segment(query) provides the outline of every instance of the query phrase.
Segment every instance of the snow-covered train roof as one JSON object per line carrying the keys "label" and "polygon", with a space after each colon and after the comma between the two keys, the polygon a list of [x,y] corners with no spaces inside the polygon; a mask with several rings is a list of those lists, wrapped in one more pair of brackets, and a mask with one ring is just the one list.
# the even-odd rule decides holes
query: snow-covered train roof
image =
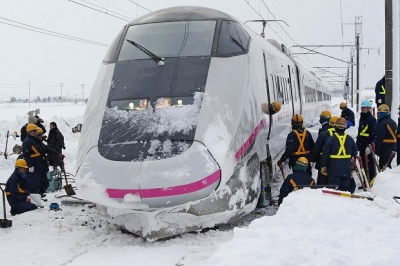
{"label": "snow-covered train roof", "polygon": [[150,13],[142,16],[132,21],[129,25],[140,24],[155,23],[162,22],[171,21],[206,20],[218,20],[222,19],[225,20],[238,21],[230,15],[214,9],[202,7],[194,6],[181,6],[179,7],[174,7],[162,9]]}

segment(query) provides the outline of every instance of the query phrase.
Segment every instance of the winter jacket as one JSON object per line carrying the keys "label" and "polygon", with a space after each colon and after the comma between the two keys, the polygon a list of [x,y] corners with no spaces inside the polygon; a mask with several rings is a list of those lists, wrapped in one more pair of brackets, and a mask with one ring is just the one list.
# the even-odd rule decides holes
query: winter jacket
{"label": "winter jacket", "polygon": [[322,169],[321,168],[320,164],[321,165],[320,161],[322,156],[323,150],[323,148],[327,140],[335,133],[335,129],[333,128],[329,128],[328,130],[319,134],[317,139],[315,143],[313,151],[312,150],[311,162],[316,162],[315,168],[318,170]]}
{"label": "winter jacket", "polygon": [[[314,147],[314,141],[310,132],[305,129],[302,128],[298,129],[294,129],[288,134],[286,142],[286,147],[285,151],[280,160],[282,162],[286,161],[289,157],[289,166],[292,167],[294,166],[298,158],[305,157],[309,160],[311,156],[311,152]],[[300,140],[304,138],[303,143],[300,143]]]}
{"label": "winter jacket", "polygon": [[290,174],[284,181],[281,186],[280,191],[278,203],[280,205],[285,197],[291,192],[296,189],[297,191],[299,185],[314,185],[314,181],[311,177],[311,176],[306,173],[302,171],[294,171],[294,173]]}
{"label": "winter jacket", "polygon": [[385,77],[384,77],[376,83],[375,90],[375,102],[378,108],[381,104],[385,104],[385,98],[386,94],[385,85]]}
{"label": "winter jacket", "polygon": [[44,157],[45,155],[40,152],[39,144],[36,138],[32,137],[33,136],[28,135],[24,141],[22,145],[23,155],[28,165],[28,167],[32,167],[32,166],[38,169],[42,166],[42,161],[46,159]]}
{"label": "winter jacket", "polygon": [[26,202],[27,197],[30,193],[26,189],[26,180],[25,175],[19,172],[18,172],[16,168],[13,173],[9,178],[6,183],[6,186],[5,191],[10,205],[15,202],[21,201],[22,202]]}
{"label": "winter jacket", "polygon": [[[324,146],[321,161],[321,167],[327,167],[329,177],[334,176],[347,177],[351,177],[352,158],[355,158],[357,155],[357,147],[352,137],[346,134],[340,135],[336,132],[333,136],[329,137]],[[342,140],[344,142],[343,145],[341,143]]]}
{"label": "winter jacket", "polygon": [[391,152],[392,151],[396,151],[396,133],[397,125],[394,120],[391,119],[390,114],[391,113],[389,113],[379,119],[378,118],[378,122],[376,130],[376,137],[375,139],[376,149],[375,151],[378,156],[385,156]]}
{"label": "winter jacket", "polygon": [[374,116],[369,112],[365,113],[361,113],[359,122],[358,133],[356,142],[358,150],[364,152],[367,146],[373,142],[374,142],[375,138],[375,134],[376,120]]}
{"label": "winter jacket", "polygon": [[54,150],[58,153],[61,154],[62,152],[62,148],[65,147],[64,138],[62,134],[57,127],[52,128],[54,129],[50,129],[47,140],[47,146]]}
{"label": "winter jacket", "polygon": [[[350,109],[346,107],[344,108],[343,108],[341,113],[341,117],[346,119],[348,121],[352,123],[352,126],[355,126],[355,117],[354,112]],[[349,126],[348,124],[347,129]]]}
{"label": "winter jacket", "polygon": [[319,135],[324,132],[326,132],[329,128],[329,122],[324,122],[326,123],[323,123],[321,128],[319,129],[318,134]]}

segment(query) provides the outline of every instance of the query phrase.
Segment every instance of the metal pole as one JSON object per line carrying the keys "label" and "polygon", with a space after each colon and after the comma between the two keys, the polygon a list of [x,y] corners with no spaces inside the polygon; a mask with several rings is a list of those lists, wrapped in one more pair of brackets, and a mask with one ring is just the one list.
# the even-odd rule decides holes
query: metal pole
{"label": "metal pole", "polygon": [[354,93],[354,57],[353,50],[351,50],[351,107],[353,107],[354,101],[354,97],[353,99]]}
{"label": "metal pole", "polygon": [[359,40],[360,36],[358,34],[356,37],[356,74],[356,112],[360,111],[359,110],[359,102],[360,84],[359,86],[360,80],[360,63],[359,56],[360,58],[359,49]]}
{"label": "metal pole", "polygon": [[393,80],[392,82],[393,74],[393,32],[392,34],[393,26],[393,19],[392,0],[385,0],[385,88],[386,92],[385,99],[385,103],[391,108],[392,102]]}

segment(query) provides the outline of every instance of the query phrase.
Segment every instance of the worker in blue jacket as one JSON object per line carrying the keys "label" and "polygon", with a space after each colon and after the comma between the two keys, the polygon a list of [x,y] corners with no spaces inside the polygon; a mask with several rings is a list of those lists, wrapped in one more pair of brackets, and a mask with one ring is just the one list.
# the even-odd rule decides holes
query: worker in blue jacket
{"label": "worker in blue jacket", "polygon": [[344,102],[340,103],[340,109],[342,110],[341,113],[341,117],[346,119],[346,128],[348,128],[352,126],[355,126],[355,116],[353,111],[346,106],[348,105]]}
{"label": "worker in blue jacket", "polygon": [[375,101],[378,108],[381,104],[385,104],[386,89],[385,88],[385,76],[383,76],[383,78],[379,80],[376,84],[375,89]]}
{"label": "worker in blue jacket", "polygon": [[26,174],[28,167],[27,162],[23,159],[18,159],[15,163],[15,169],[13,173],[7,181],[5,190],[8,202],[11,208],[10,212],[13,215],[21,214],[22,213],[36,209],[37,209],[37,206],[31,203],[31,199],[28,197],[30,193],[26,188]]}
{"label": "worker in blue jacket", "polygon": [[[300,157],[305,157],[309,159],[314,146],[314,141],[311,134],[308,130],[304,128],[303,123],[303,117],[299,114],[295,114],[292,118],[291,125],[292,123],[292,131],[288,135],[286,141],[286,148],[284,153],[280,159],[277,163],[279,166],[289,158],[289,167],[292,168]],[[310,163],[307,172],[311,177],[311,166]]]}
{"label": "worker in blue jacket", "polygon": [[369,181],[376,176],[375,169],[372,152],[368,156],[368,166],[365,159],[366,149],[369,145],[373,143],[375,139],[375,130],[376,120],[374,116],[370,112],[372,105],[369,100],[364,100],[361,104],[361,110],[357,138],[356,142],[358,151],[363,163],[364,167],[368,167],[368,171]]}
{"label": "worker in blue jacket", "polygon": [[27,182],[27,186],[28,190],[32,193],[38,194],[40,189],[40,178],[38,170],[41,169],[43,157],[44,155],[40,153],[36,136],[38,128],[35,124],[29,124],[26,126],[27,136],[24,140],[22,145],[23,157],[26,161],[28,165]]}
{"label": "worker in blue jacket", "polygon": [[[378,122],[376,132],[376,137],[375,141],[376,147],[376,153],[379,157],[379,167],[381,170],[383,166],[391,168],[391,161],[394,156],[396,149],[396,145],[397,139],[395,133],[396,133],[397,125],[394,120],[391,119],[391,115],[389,107],[385,104],[381,104],[378,108],[377,117],[378,115]],[[390,156],[393,155],[393,157]]]}
{"label": "worker in blue jacket", "polygon": [[317,139],[315,143],[311,158],[311,162],[316,162],[315,167],[318,171],[317,181],[317,185],[328,185],[328,177],[322,174],[321,171],[321,160],[324,146],[329,137],[331,137],[335,132],[335,124],[337,120],[340,117],[334,116],[332,116],[329,121],[329,127],[326,131],[319,134]]}
{"label": "worker in blue jacket", "polygon": [[329,138],[324,146],[321,161],[321,173],[328,177],[328,181],[329,185],[337,185],[340,190],[345,191],[351,191],[350,185],[351,181],[351,169],[357,155],[357,147],[352,137],[345,133],[346,125],[346,120],[342,117],[337,119],[335,126],[335,134]]}
{"label": "worker in blue jacket", "polygon": [[314,185],[314,181],[309,174],[306,173],[309,164],[308,160],[304,157],[300,157],[297,161],[295,165],[293,167],[293,173],[287,176],[287,177],[284,181],[280,189],[280,191],[278,203],[280,205],[285,197],[291,192],[294,190],[298,190],[300,185]]}

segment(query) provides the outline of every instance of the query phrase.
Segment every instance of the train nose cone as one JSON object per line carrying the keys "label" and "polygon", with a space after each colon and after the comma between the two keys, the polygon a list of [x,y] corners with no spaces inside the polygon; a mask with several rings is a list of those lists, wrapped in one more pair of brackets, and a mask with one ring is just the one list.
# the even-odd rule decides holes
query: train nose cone
{"label": "train nose cone", "polygon": [[[124,203],[141,203],[148,208],[156,208],[173,206],[204,198],[211,194],[218,186],[221,178],[221,172],[217,163],[203,144],[195,141],[187,151],[177,156],[170,158],[159,160],[150,160],[138,162],[120,162],[110,161],[100,156],[97,151],[88,153],[84,169],[91,169],[90,177],[92,184],[97,183],[99,187],[106,188],[101,192],[106,194],[108,199],[104,201],[105,206],[112,205],[110,201]],[[97,200],[97,204],[103,204]],[[97,198],[100,196],[90,195]],[[86,180],[87,185],[89,180]],[[101,165],[101,167],[95,167]]]}

